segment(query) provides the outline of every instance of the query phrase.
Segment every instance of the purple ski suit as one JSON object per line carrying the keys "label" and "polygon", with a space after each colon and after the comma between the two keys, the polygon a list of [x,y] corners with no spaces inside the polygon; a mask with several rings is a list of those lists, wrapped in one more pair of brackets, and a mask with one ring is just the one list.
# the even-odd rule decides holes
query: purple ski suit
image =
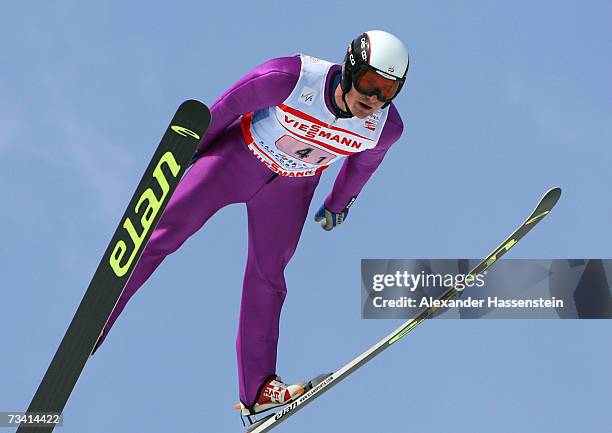
{"label": "purple ski suit", "polygon": [[[175,251],[219,209],[233,203],[246,203],[248,214],[248,257],[244,277],[238,333],[236,342],[241,402],[249,407],[255,402],[258,390],[264,381],[275,373],[280,314],[286,291],[284,271],[296,248],[314,191],[321,175],[293,178],[278,176],[252,154],[247,147],[240,126],[241,116],[265,108],[279,105],[290,95],[300,76],[301,61],[299,56],[271,59],[250,72],[225,92],[211,107],[212,122],[198,147],[203,153],[181,180],[131,277],[105,328],[98,345],[102,343],[128,301],[160,264],[167,255]],[[376,147],[347,157],[325,202],[326,207],[335,212],[342,212],[353,197],[357,196],[392,144],[398,140],[403,130],[403,124],[395,107],[391,103],[387,120]],[[326,106],[334,113],[329,97],[333,80],[340,72],[340,65],[333,65],[326,79]]]}

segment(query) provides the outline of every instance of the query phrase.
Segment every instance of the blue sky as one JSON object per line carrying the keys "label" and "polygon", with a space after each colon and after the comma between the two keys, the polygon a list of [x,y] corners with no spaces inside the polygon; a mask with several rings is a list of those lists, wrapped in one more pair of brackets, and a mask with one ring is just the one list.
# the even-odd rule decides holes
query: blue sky
{"label": "blue sky", "polygon": [[[412,57],[409,78],[396,104],[405,122],[405,132],[356,202],[345,225],[329,234],[309,220],[296,253],[287,270],[288,294],[283,311],[278,369],[286,380],[305,379],[339,367],[400,324],[394,320],[361,320],[359,271],[361,258],[467,258],[484,256],[520,223],[548,188],[561,185],[564,195],[552,214],[507,256],[515,258],[611,258],[610,164],[612,160],[611,3],[606,1],[476,2],[335,2],[226,4],[98,1],[14,2],[0,7],[0,147],[4,237],[0,249],[3,313],[0,317],[0,339],[5,343],[0,360],[0,411],[25,410],[63,335],[139,179],[172,114],[183,99],[195,98],[210,103],[248,70],[270,58],[301,52],[340,62],[349,41],[367,28],[389,30],[404,40]],[[612,347],[610,321],[445,320],[428,322],[282,426],[277,432],[347,432],[584,433],[609,431]],[[66,408],[64,432],[243,431],[232,405],[238,397],[234,343],[246,246],[246,212],[241,204],[223,209],[177,253],[169,257],[128,306],[102,349],[88,364]],[[311,206],[312,214],[329,191],[338,167],[326,171]]]}

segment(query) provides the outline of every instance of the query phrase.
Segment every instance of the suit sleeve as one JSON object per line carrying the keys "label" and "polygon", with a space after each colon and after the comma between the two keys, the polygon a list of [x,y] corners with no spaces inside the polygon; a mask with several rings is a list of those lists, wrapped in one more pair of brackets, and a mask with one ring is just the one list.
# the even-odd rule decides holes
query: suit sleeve
{"label": "suit sleeve", "polygon": [[242,115],[251,112],[280,104],[290,95],[300,76],[301,61],[299,56],[283,57],[270,60],[251,71],[240,79],[223,94],[210,108],[212,119],[210,125],[198,146],[198,151],[204,151],[234,122]]}
{"label": "suit sleeve", "polygon": [[358,195],[371,176],[381,163],[392,144],[396,142],[400,137],[403,131],[403,123],[395,106],[392,103],[389,108],[389,114],[379,141],[375,147],[347,157],[336,179],[331,192],[325,200],[325,206],[333,212],[343,212],[352,199]]}

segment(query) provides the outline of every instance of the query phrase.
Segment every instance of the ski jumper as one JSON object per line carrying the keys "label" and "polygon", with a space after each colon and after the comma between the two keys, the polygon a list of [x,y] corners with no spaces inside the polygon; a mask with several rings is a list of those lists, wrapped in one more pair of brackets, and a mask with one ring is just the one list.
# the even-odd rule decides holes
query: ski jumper
{"label": "ski jumper", "polygon": [[329,164],[346,157],[325,204],[331,210],[340,212],[357,196],[390,147],[401,136],[403,124],[393,104],[364,119],[337,119],[331,99],[340,77],[340,66],[307,56],[297,55],[270,60],[251,71],[225,92],[211,107],[212,121],[198,148],[203,154],[186,173],[169,202],[107,324],[98,345],[102,343],[128,301],[167,256],[175,251],[219,209],[233,203],[246,203],[248,215],[248,255],[243,285],[238,333],[236,342],[240,393],[240,399],[246,407],[254,404],[260,386],[275,373],[280,314],[286,291],[284,271],[296,248],[320,174]]}

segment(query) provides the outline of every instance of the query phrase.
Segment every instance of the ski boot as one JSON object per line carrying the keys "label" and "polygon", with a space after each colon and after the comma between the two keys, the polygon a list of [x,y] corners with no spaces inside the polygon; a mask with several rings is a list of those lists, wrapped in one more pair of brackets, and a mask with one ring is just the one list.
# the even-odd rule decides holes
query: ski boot
{"label": "ski boot", "polygon": [[247,407],[241,402],[236,404],[234,407],[240,410],[242,416],[251,416],[265,411],[283,406],[287,404],[304,393],[304,384],[299,384],[289,385],[285,384],[279,376],[273,375],[262,386],[258,394],[258,398],[251,407]]}

